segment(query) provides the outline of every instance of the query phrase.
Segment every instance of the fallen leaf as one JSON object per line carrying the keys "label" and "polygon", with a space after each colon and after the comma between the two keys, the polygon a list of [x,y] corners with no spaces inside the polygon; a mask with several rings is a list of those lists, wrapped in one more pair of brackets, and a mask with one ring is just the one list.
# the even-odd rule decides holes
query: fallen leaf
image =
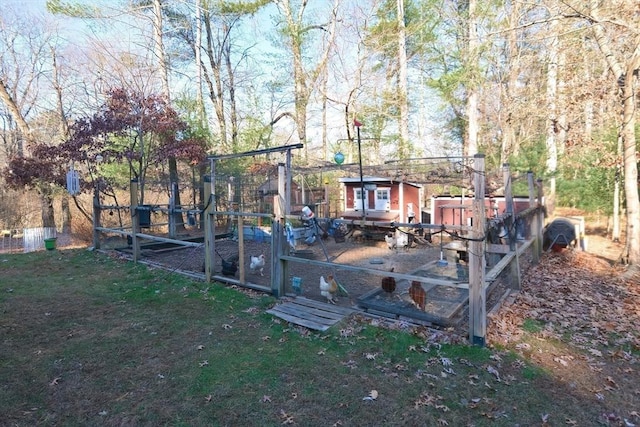
{"label": "fallen leaf", "polygon": [[491,374],[495,376],[497,380],[500,380],[500,375],[498,371],[493,366],[489,365],[487,367],[487,371]]}
{"label": "fallen leaf", "polygon": [[285,411],[281,409],[280,415],[283,420],[282,423],[283,425],[287,425],[292,424],[295,422],[293,417],[287,414]]}
{"label": "fallen leaf", "polygon": [[368,401],[372,401],[377,399],[378,398],[378,394],[377,390],[371,390],[368,396],[364,397],[362,400]]}

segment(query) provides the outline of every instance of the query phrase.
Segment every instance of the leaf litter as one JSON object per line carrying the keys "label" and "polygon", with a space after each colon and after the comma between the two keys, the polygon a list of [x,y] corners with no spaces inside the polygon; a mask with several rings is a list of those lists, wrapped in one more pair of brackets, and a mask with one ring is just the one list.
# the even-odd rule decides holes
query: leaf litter
{"label": "leaf litter", "polygon": [[[544,253],[539,264],[531,267],[523,278],[521,291],[488,318],[488,341],[493,345],[506,347],[544,367],[571,386],[590,394],[600,404],[613,407],[628,420],[633,418],[633,403],[640,395],[639,359],[640,349],[640,272],[632,270],[626,271],[620,267],[615,267],[605,260],[587,252],[566,250],[559,253]],[[611,422],[611,415],[602,415],[602,422]]]}

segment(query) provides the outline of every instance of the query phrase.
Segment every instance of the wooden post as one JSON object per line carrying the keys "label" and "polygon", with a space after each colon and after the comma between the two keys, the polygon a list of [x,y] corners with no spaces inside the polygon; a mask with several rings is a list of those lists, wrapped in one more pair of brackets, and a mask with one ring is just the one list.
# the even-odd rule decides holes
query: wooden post
{"label": "wooden post", "polygon": [[538,179],[536,182],[537,188],[537,200],[539,209],[536,216],[538,225],[537,230],[538,234],[537,238],[539,242],[538,249],[538,257],[540,258],[542,254],[543,250],[543,228],[544,224],[545,212],[543,200],[543,189],[542,180]]}
{"label": "wooden post", "polygon": [[[532,264],[539,264],[541,250],[539,248],[543,242],[538,238],[539,234],[538,212],[536,210],[531,217],[530,222],[530,234],[529,238],[532,239]],[[537,204],[536,202],[535,185],[534,179],[532,170],[527,173],[528,182],[529,204],[530,208],[535,208]]]}
{"label": "wooden post", "polygon": [[176,221],[175,217],[174,212],[176,208],[176,195],[178,190],[178,186],[177,182],[171,182],[170,189],[169,207],[168,218],[168,226],[169,230],[168,231],[169,237],[174,238],[176,237]]}
{"label": "wooden post", "polygon": [[486,338],[486,299],[485,276],[485,231],[486,227],[485,208],[485,159],[483,154],[475,154],[474,159],[474,183],[475,193],[472,206],[473,212],[472,239],[469,244],[469,339],[471,344],[475,345],[484,346]]}
{"label": "wooden post", "polygon": [[505,227],[507,229],[508,243],[511,251],[516,250],[515,227],[515,220],[513,199],[512,192],[512,183],[509,164],[505,163],[503,166],[503,177],[505,202],[506,206]]}
{"label": "wooden post", "polygon": [[284,237],[284,222],[274,218],[272,219],[271,264],[271,287],[273,296],[279,298],[283,296],[285,291],[285,283],[288,276],[288,264],[286,260],[281,260],[281,256],[286,253],[288,253],[286,241]]}
{"label": "wooden post", "polygon": [[138,199],[138,179],[132,179],[130,185],[130,209],[132,224],[132,232],[131,237],[132,245],[133,261],[136,262],[140,259],[140,243],[137,236],[140,231],[140,223]]}
{"label": "wooden post", "polygon": [[94,249],[100,249],[100,232],[97,228],[101,227],[101,209],[99,195],[99,190],[96,183],[94,187],[93,202],[93,245]]}
{"label": "wooden post", "polygon": [[239,253],[239,279],[240,283],[244,284],[246,279],[245,265],[244,246],[244,223],[242,215],[238,215],[237,218],[238,247]]}
{"label": "wooden post", "polygon": [[521,283],[519,263],[519,258],[517,248],[517,224],[512,191],[512,182],[509,163],[503,164],[503,169],[505,189],[505,194],[506,212],[505,225],[507,229],[509,250],[516,253],[509,266],[510,272],[510,277],[509,284],[512,289],[520,289]]}
{"label": "wooden post", "polygon": [[285,175],[286,181],[286,185],[282,194],[284,198],[285,204],[285,216],[291,215],[291,202],[292,186],[292,182],[291,163],[292,157],[291,150],[287,150],[286,155]]}
{"label": "wooden post", "polygon": [[205,278],[207,282],[211,282],[214,271],[215,261],[214,253],[215,249],[215,241],[214,218],[213,214],[215,206],[214,205],[214,198],[212,180],[212,176],[204,176],[204,194],[206,202],[203,218],[204,222],[204,237],[205,251],[204,255],[205,263]]}
{"label": "wooden post", "polygon": [[286,195],[285,194],[286,184],[286,180],[285,165],[279,162],[278,167],[278,193],[274,200],[274,214],[278,220],[283,219],[288,213],[285,204]]}

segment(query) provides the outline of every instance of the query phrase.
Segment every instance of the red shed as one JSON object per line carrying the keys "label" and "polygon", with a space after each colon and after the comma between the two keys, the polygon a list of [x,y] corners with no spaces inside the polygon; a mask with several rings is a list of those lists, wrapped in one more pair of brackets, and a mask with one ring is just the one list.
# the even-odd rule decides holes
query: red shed
{"label": "red shed", "polygon": [[[441,195],[431,197],[431,224],[457,225],[472,226],[472,210],[473,196],[472,194],[465,197],[461,196]],[[486,197],[485,202],[486,207],[485,212],[487,219],[502,214],[506,211],[506,202],[504,196],[497,196],[493,197]],[[528,197],[513,196],[514,211],[517,213],[529,208],[530,202]]]}
{"label": "red shed", "polygon": [[[341,178],[339,181],[341,185],[341,194],[343,202],[343,212],[339,215],[345,219],[365,219],[369,221],[385,221],[405,222],[420,221],[421,209],[423,205],[423,187],[418,184],[393,180],[388,178],[372,177],[363,177],[362,183],[359,178]],[[364,187],[364,216],[362,202],[362,187]]]}

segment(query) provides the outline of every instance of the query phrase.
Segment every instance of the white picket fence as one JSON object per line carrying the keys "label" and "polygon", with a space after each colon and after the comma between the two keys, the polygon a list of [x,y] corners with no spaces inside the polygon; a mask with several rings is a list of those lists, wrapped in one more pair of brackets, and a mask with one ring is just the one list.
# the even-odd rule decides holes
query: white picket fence
{"label": "white picket fence", "polygon": [[33,228],[23,229],[24,247],[24,251],[25,253],[43,249],[45,248],[44,240],[51,238],[56,238],[56,229],[53,227],[41,227],[39,228]]}

